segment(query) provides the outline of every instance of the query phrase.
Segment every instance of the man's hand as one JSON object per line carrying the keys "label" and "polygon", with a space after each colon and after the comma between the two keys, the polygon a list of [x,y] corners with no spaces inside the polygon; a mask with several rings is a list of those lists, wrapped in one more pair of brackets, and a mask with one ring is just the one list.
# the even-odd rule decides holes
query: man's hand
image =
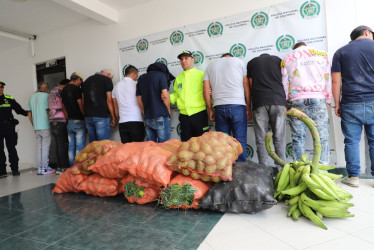
{"label": "man's hand", "polygon": [[115,118],[111,118],[111,120],[110,124],[113,129],[116,125],[116,119]]}
{"label": "man's hand", "polygon": [[248,122],[250,120],[252,120],[252,113],[250,109],[247,109],[246,111],[247,117]]}
{"label": "man's hand", "polygon": [[215,119],[215,113],[213,109],[209,109],[209,119],[212,121],[216,120]]}
{"label": "man's hand", "polygon": [[341,107],[340,106],[336,106],[335,108],[335,112],[336,116],[341,117]]}

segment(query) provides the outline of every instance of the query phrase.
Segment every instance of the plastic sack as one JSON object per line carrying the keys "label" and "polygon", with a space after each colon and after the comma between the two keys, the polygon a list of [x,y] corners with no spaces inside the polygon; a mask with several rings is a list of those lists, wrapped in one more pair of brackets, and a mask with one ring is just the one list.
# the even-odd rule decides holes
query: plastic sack
{"label": "plastic sack", "polygon": [[80,191],[76,189],[83,181],[87,179],[87,175],[77,174],[75,176],[72,172],[72,168],[68,168],[64,173],[59,176],[59,178],[56,183],[55,188],[51,191],[55,193],[79,192]]}
{"label": "plastic sack", "polygon": [[[160,187],[155,186],[151,185],[148,183],[140,180],[130,175],[127,176],[121,179],[120,184],[120,189],[124,194],[126,199],[131,203],[144,204],[152,202],[158,199],[160,191]],[[126,195],[125,191],[125,187],[128,183],[137,185],[141,193],[130,196],[131,195]]]}
{"label": "plastic sack", "polygon": [[77,188],[78,191],[82,191],[86,193],[86,194],[98,196],[103,197],[111,196],[115,196],[119,194],[119,181],[118,179],[114,179],[103,177],[98,174],[93,174],[89,176],[88,175],[87,179],[80,183],[80,184]]}
{"label": "plastic sack", "polygon": [[102,157],[92,166],[88,169],[96,173],[109,178],[122,178],[129,174],[139,179],[157,187],[166,186],[170,181],[173,172],[167,167],[166,163],[173,151],[177,149],[181,142],[177,140],[170,140],[166,142],[158,144],[152,141],[142,142],[135,142],[123,144],[111,150]]}
{"label": "plastic sack", "polygon": [[200,179],[207,182],[232,181],[232,165],[243,151],[241,144],[234,138],[224,133],[212,131],[205,133],[199,137],[193,137],[186,142],[183,142],[176,153],[171,156],[168,161],[168,165],[170,169],[177,171],[187,176],[190,176],[194,179]]}
{"label": "plastic sack", "polygon": [[94,141],[87,145],[81,152],[76,155],[74,165],[72,168],[72,173],[75,174],[83,174],[88,175],[93,173],[87,169],[94,164],[99,159],[114,147],[118,147],[116,146],[123,144],[120,142],[113,141],[107,140],[103,140],[99,141]]}
{"label": "plastic sack", "polygon": [[233,181],[229,182],[214,183],[204,197],[200,201],[199,205],[201,208],[224,212],[253,214],[266,209],[270,208],[277,203],[273,197],[274,193],[272,168],[270,167],[247,161],[247,162],[236,163],[233,168]]}
{"label": "plastic sack", "polygon": [[[204,196],[209,189],[212,183],[207,183],[200,180],[193,179],[189,176],[186,176],[179,174],[171,180],[169,184],[166,188],[162,190],[161,195],[161,204],[165,206],[165,207],[181,209],[188,209],[190,208],[199,209],[199,203],[200,199]],[[179,185],[181,188],[178,187],[177,195],[169,189],[172,188],[172,185]],[[186,199],[186,197],[189,197],[188,194],[180,194],[178,193],[184,191],[193,193],[191,198]],[[188,184],[191,186],[189,188],[182,188]],[[177,205],[171,205],[173,204],[179,204]],[[165,191],[170,191],[166,193]],[[168,202],[166,199],[167,196]]]}

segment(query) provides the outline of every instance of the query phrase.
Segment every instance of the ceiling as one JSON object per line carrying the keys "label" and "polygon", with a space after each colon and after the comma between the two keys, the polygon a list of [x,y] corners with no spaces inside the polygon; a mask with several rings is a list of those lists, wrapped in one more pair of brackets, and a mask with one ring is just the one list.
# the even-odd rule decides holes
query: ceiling
{"label": "ceiling", "polygon": [[[153,0],[92,0],[88,1],[78,0],[0,0],[0,27],[19,32],[35,35],[39,35],[92,18],[107,24],[116,22],[115,18],[111,17],[118,15],[118,11],[133,7]],[[16,39],[5,37],[0,34],[0,51],[2,51],[25,44],[26,43]]]}

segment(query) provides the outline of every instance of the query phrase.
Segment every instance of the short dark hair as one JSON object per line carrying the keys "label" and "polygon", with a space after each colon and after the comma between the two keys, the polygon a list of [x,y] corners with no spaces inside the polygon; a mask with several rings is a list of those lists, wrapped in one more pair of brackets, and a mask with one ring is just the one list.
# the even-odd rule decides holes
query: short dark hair
{"label": "short dark hair", "polygon": [[131,65],[130,64],[127,68],[126,66],[125,72],[125,76],[130,75],[130,74],[138,72],[138,70],[135,66]]}
{"label": "short dark hair", "polygon": [[68,79],[62,79],[59,83],[59,85],[65,85],[69,83],[71,81]]}
{"label": "short dark hair", "polygon": [[70,81],[74,81],[80,79],[83,81],[83,79],[77,75],[73,75],[70,77]]}
{"label": "short dark hair", "polygon": [[234,56],[230,53],[224,53],[221,57],[221,58],[226,57],[232,57]]}
{"label": "short dark hair", "polygon": [[306,46],[308,45],[304,42],[299,42],[295,44],[292,49],[293,49],[293,50],[298,48],[302,46]]}

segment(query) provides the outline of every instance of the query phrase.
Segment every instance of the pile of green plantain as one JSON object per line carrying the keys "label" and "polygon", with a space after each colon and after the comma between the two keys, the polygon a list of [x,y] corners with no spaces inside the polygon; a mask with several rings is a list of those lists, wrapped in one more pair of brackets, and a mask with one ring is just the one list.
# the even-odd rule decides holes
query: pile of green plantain
{"label": "pile of green plantain", "polygon": [[334,169],[334,166],[323,165],[319,163],[321,152],[321,146],[320,139],[316,125],[308,116],[298,109],[292,108],[285,113],[295,117],[304,122],[309,129],[313,138],[314,152],[312,161],[308,161],[308,155],[302,155],[300,161],[291,162],[287,164],[277,156],[271,142],[272,138],[272,132],[268,132],[265,139],[266,148],[268,153],[275,162],[283,167],[281,171],[276,176],[274,184],[274,196],[278,201],[285,200],[285,204],[290,206],[288,216],[292,216],[293,220],[298,220],[299,216],[303,215],[322,228],[328,229],[322,222],[322,217],[339,218],[346,218],[355,216],[347,210],[354,204],[349,202],[353,197],[350,193],[338,187],[334,180],[344,176],[328,173],[326,170]]}

